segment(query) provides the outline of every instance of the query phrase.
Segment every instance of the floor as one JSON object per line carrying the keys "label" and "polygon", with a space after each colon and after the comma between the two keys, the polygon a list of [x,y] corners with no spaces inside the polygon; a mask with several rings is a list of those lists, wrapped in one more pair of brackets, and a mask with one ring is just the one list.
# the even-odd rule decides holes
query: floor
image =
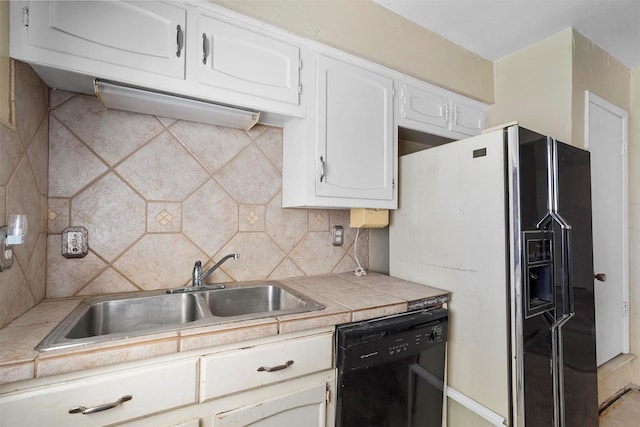
{"label": "floor", "polygon": [[600,427],[633,427],[640,424],[640,390],[632,390],[623,395],[601,414],[599,423]]}

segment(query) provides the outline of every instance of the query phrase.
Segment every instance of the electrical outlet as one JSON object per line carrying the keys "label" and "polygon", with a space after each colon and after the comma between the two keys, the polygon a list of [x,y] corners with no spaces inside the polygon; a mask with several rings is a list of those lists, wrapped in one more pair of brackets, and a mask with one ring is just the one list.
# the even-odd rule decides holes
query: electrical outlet
{"label": "electrical outlet", "polygon": [[88,231],[83,227],[68,227],[62,231],[62,255],[66,258],[82,258],[88,254]]}
{"label": "electrical outlet", "polygon": [[344,231],[343,227],[338,225],[339,226],[333,226],[332,231],[332,244],[335,246],[342,246],[344,241]]}

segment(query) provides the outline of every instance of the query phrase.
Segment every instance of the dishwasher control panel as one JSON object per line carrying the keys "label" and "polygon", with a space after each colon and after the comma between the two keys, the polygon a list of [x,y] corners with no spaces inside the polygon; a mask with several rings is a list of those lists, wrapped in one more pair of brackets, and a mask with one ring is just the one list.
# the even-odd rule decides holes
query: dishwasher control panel
{"label": "dishwasher control panel", "polygon": [[366,368],[414,356],[431,347],[445,343],[447,338],[447,317],[441,318],[425,324],[413,325],[405,330],[387,330],[383,327],[364,329],[360,335],[352,339],[347,338],[342,340],[338,339],[337,354],[337,363],[338,369],[345,371]]}

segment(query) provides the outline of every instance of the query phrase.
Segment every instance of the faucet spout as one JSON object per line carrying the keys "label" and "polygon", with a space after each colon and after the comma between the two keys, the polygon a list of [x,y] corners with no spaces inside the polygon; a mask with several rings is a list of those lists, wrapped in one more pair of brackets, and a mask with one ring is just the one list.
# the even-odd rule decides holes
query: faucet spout
{"label": "faucet spout", "polygon": [[202,286],[202,281],[208,276],[221,266],[224,262],[231,258],[235,259],[235,260],[239,259],[240,253],[233,253],[225,256],[221,259],[214,265],[203,273],[202,270],[202,264],[200,260],[196,261],[194,267],[192,275],[192,286],[197,287]]}

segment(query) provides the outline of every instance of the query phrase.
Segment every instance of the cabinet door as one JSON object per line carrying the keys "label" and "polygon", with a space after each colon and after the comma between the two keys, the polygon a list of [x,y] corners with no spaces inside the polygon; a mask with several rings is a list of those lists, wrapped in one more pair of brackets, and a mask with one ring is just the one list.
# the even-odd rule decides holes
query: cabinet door
{"label": "cabinet door", "polygon": [[197,25],[202,45],[199,49],[202,53],[198,74],[198,81],[206,85],[256,96],[293,105],[299,105],[299,65],[300,53],[298,47],[250,30],[201,14]]}
{"label": "cabinet door", "polygon": [[449,114],[449,101],[444,95],[415,86],[407,83],[403,83],[401,89],[400,110],[399,125],[414,129],[416,124],[427,124],[448,130]]}
{"label": "cabinet door", "polygon": [[326,384],[322,384],[308,388],[302,389],[296,392],[277,396],[271,399],[244,406],[236,409],[219,413],[213,416],[212,423],[213,427],[239,427],[243,426],[262,427],[294,427],[298,426],[313,427],[325,427],[326,419]]}
{"label": "cabinet door", "polygon": [[31,45],[80,57],[173,77],[184,78],[185,74],[184,33],[186,26],[186,11],[178,6],[159,2],[89,1],[30,1],[28,12],[28,43]]}
{"label": "cabinet door", "polygon": [[393,79],[385,75],[331,58],[319,55],[317,67],[317,115],[316,196],[322,196],[377,200],[393,200],[394,158],[393,100]]}
{"label": "cabinet door", "polygon": [[484,109],[482,108],[452,101],[451,104],[451,130],[460,133],[471,136],[479,135],[485,127],[486,122]]}

